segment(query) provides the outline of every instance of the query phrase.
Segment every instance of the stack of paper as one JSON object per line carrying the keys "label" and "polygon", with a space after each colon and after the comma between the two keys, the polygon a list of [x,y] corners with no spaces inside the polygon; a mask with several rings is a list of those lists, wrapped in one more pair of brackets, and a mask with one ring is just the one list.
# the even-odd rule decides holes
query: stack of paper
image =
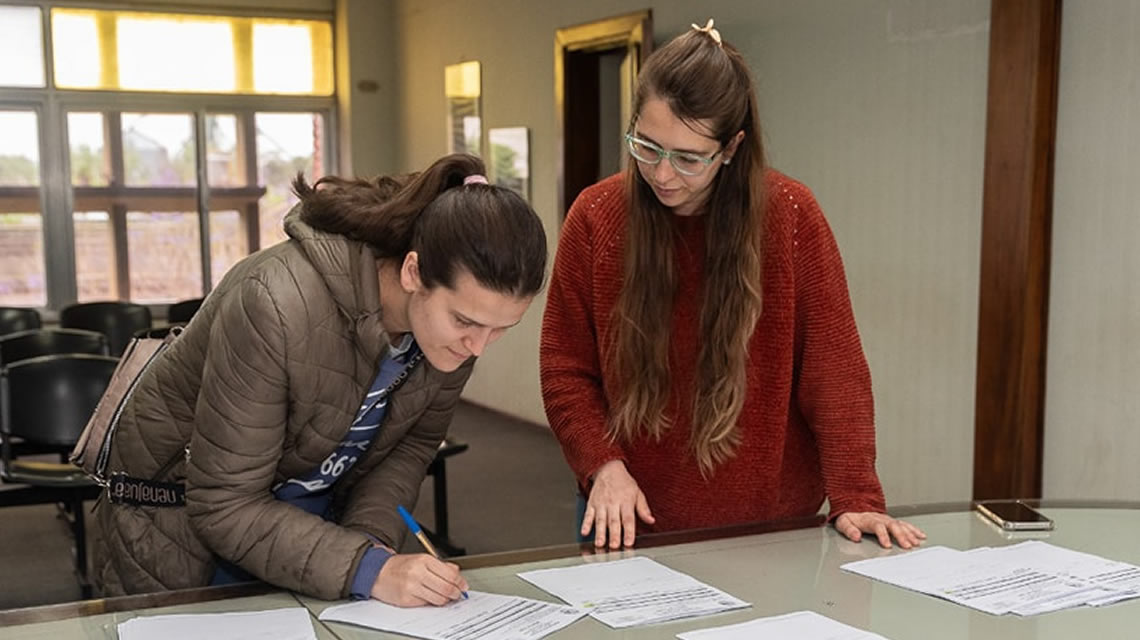
{"label": "stack of paper", "polygon": [[295,607],[268,611],[204,614],[164,615],[134,618],[118,625],[118,636],[120,640],[148,640],[156,638],[167,640],[187,640],[205,638],[213,640],[316,640],[308,609]]}
{"label": "stack of paper", "polygon": [[575,606],[588,609],[592,617],[613,628],[622,628],[710,614],[747,607],[748,603],[645,557],[635,557],[618,561],[594,563],[573,567],[532,571],[517,574],[523,579]]}
{"label": "stack of paper", "polygon": [[535,640],[567,626],[587,614],[584,610],[525,598],[469,591],[469,598],[453,602],[441,607],[400,608],[374,600],[367,600],[329,607],[318,616],[320,620],[343,622],[430,640]]}
{"label": "stack of paper", "polygon": [[757,619],[743,623],[686,632],[676,635],[681,640],[754,640],[761,637],[767,640],[886,640],[881,636],[846,625],[814,612],[808,611],[801,611],[783,615]]}
{"label": "stack of paper", "polygon": [[1084,605],[1098,606],[1140,596],[1140,567],[1062,548],[1039,541],[1028,541],[1016,545],[994,548],[985,547],[964,552],[944,547],[930,547],[898,555],[843,564],[845,570],[905,588],[940,597],[962,605],[997,615],[1008,613],[1025,616]]}

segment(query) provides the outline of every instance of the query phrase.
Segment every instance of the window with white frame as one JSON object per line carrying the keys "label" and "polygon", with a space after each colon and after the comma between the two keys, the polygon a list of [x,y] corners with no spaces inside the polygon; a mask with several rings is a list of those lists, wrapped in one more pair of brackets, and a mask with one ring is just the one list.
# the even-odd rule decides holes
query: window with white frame
{"label": "window with white frame", "polygon": [[242,256],[285,239],[280,222],[295,200],[288,183],[300,172],[311,180],[331,171],[332,61],[330,21],[103,10],[52,5],[4,5],[0,2],[0,106],[0,305],[59,308],[74,301],[123,300],[158,305],[204,295]]}

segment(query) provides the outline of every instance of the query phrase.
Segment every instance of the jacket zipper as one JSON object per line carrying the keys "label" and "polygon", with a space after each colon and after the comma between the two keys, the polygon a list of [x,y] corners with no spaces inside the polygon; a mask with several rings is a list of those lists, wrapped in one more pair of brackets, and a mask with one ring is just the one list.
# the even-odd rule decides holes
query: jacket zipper
{"label": "jacket zipper", "polygon": [[170,343],[164,341],[148,359],[125,393],[112,416],[105,436],[102,443],[96,460],[95,471],[103,486],[108,486],[109,482],[105,477],[105,473],[112,441],[123,411],[127,402],[132,396],[135,389],[145,373],[160,354],[164,352]]}

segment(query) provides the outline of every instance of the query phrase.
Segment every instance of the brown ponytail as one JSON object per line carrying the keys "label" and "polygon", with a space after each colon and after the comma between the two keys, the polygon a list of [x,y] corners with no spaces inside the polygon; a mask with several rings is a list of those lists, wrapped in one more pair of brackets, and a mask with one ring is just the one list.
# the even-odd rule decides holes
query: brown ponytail
{"label": "brown ponytail", "polygon": [[438,160],[422,173],[396,176],[385,176],[372,180],[323,177],[310,187],[300,175],[293,182],[294,191],[302,202],[301,220],[317,229],[346,236],[369,245],[379,258],[401,259],[410,251],[418,251],[420,276],[426,286],[452,286],[459,267],[469,271],[485,288],[522,297],[532,296],[543,287],[546,259],[546,239],[540,219],[525,201],[509,189],[483,184],[464,185],[465,177],[485,174],[484,164],[478,157],[457,153]]}

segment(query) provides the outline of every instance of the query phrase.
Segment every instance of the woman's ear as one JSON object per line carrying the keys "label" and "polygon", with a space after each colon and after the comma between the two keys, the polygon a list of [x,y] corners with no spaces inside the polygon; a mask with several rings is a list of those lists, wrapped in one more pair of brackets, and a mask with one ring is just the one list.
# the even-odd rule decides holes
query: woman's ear
{"label": "woman's ear", "polygon": [[400,269],[400,280],[402,288],[408,293],[414,293],[418,291],[422,288],[422,283],[419,272],[418,265],[418,253],[414,251],[409,251],[406,255]]}
{"label": "woman's ear", "polygon": [[736,151],[739,145],[743,140],[745,135],[743,130],[734,135],[733,138],[725,148],[723,155],[724,163],[728,164],[730,160],[734,157]]}

